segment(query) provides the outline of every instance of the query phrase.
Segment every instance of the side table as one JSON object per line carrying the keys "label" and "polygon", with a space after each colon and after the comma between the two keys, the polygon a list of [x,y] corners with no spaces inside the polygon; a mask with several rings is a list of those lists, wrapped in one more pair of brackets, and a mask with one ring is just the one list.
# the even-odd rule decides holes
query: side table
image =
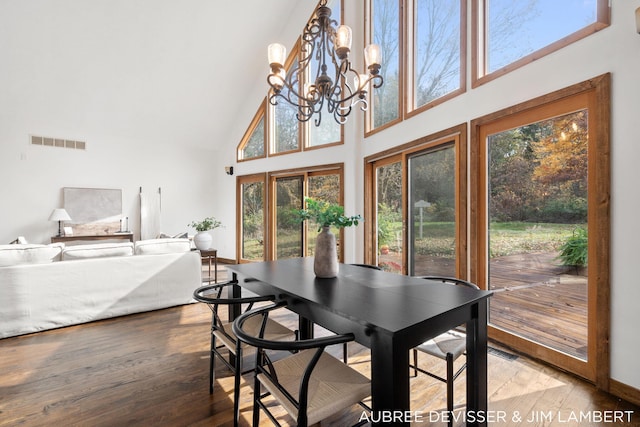
{"label": "side table", "polygon": [[213,279],[214,283],[217,283],[217,265],[218,267],[217,258],[217,249],[210,249],[203,250],[199,250],[201,254],[202,261],[208,261],[208,276],[203,277],[203,281],[211,282],[212,278],[212,262],[214,267],[213,273]]}
{"label": "side table", "polygon": [[51,236],[51,243],[61,242],[74,241],[115,240],[127,240],[134,243],[133,233],[120,233],[118,232],[113,234],[87,235],[80,235],[58,236]]}

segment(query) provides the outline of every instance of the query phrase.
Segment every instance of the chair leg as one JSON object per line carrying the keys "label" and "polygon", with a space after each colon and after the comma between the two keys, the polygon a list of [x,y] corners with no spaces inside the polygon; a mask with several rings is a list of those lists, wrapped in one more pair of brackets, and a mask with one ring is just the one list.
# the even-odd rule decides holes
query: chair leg
{"label": "chair leg", "polygon": [[254,386],[253,409],[253,426],[259,426],[260,412],[259,400],[261,395],[261,384],[256,375],[254,379]]}
{"label": "chair leg", "polygon": [[417,378],[418,372],[417,368],[418,364],[418,353],[417,349],[414,348],[412,351],[413,351],[413,369],[414,373],[413,376]]}
{"label": "chair leg", "polygon": [[454,370],[453,361],[453,355],[449,352],[446,357],[447,371],[447,408],[449,415],[449,421],[448,425],[452,426],[453,415],[454,397],[454,387],[453,368]]}
{"label": "chair leg", "polygon": [[344,363],[347,364],[348,364],[348,345],[345,341],[345,343],[343,343],[343,355]]}
{"label": "chair leg", "polygon": [[215,353],[214,351],[216,343],[216,339],[212,332],[211,336],[210,349],[210,361],[209,366],[210,364],[209,386],[209,390],[210,394],[213,394],[213,390],[215,366]]}
{"label": "chair leg", "polygon": [[240,387],[240,378],[242,374],[242,359],[243,359],[241,346],[237,344],[236,349],[235,363],[234,382],[234,427],[238,427],[239,417],[239,409]]}

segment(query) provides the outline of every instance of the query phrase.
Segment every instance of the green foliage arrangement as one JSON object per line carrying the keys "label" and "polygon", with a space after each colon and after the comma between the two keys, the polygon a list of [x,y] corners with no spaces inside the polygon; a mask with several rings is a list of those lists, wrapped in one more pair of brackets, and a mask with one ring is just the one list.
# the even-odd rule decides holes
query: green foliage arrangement
{"label": "green foliage arrangement", "polygon": [[222,223],[214,217],[208,217],[203,220],[198,222],[199,221],[193,221],[187,225],[196,229],[196,231],[201,232],[211,230],[222,227]]}
{"label": "green foliage arrangement", "polygon": [[561,245],[560,250],[559,258],[564,266],[583,267],[587,265],[588,253],[587,249],[588,247],[588,242],[587,229],[579,227],[574,230],[572,235]]}
{"label": "green foliage arrangement", "polygon": [[360,215],[348,216],[344,216],[344,207],[339,205],[305,197],[306,209],[295,211],[300,222],[311,219],[318,224],[318,231],[321,231],[322,227],[329,226],[334,226],[340,228],[356,225],[364,219]]}

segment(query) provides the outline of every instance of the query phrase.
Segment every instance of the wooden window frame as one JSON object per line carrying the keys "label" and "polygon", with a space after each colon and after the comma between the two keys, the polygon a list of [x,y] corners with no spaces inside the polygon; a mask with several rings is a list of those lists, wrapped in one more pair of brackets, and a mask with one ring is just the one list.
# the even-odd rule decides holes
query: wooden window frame
{"label": "wooden window frame", "polygon": [[[243,230],[243,214],[242,203],[243,199],[242,186],[245,184],[262,182],[264,187],[263,196],[263,204],[264,208],[263,219],[264,240],[267,240],[267,217],[268,213],[267,198],[267,177],[266,172],[242,176],[238,176],[236,179],[236,224],[238,225],[236,228],[236,257],[237,263],[247,263],[255,261],[242,258]],[[267,255],[266,245],[265,247],[263,257],[265,260]]]}
{"label": "wooden window frame", "polygon": [[[340,178],[339,199],[339,204],[344,205],[344,163],[337,163],[335,164],[330,164],[299,168],[268,172],[267,175],[267,204],[268,202],[267,235],[265,238],[265,256],[267,260],[274,260],[276,251],[276,241],[275,237],[276,229],[276,206],[275,202],[276,180],[280,178],[303,176],[303,198],[308,194],[308,177],[313,175],[338,174]],[[344,257],[344,245],[340,245],[338,251],[339,261],[343,263]],[[304,230],[302,243],[303,250],[306,254],[307,241],[306,237],[308,231]],[[344,235],[344,229],[340,229],[339,239],[343,243]]]}
{"label": "wooden window frame", "polygon": [[[406,63],[405,52],[405,45],[404,16],[405,0],[397,0],[399,9],[398,18],[398,106],[398,117],[382,125],[374,127],[373,118],[375,108],[373,96],[373,90],[369,92],[368,108],[365,114],[365,138],[404,121],[405,101],[404,81],[406,80],[404,63]],[[375,0],[366,0],[365,4],[364,21],[365,45],[373,43],[373,24],[372,7],[371,2]],[[363,69],[366,69],[366,65],[363,59]],[[383,57],[383,68],[385,59]]]}
{"label": "wooden window frame", "polygon": [[467,259],[467,238],[468,233],[467,196],[468,181],[467,176],[467,124],[463,123],[445,130],[429,135],[391,149],[364,158],[364,204],[365,210],[364,263],[374,263],[376,258],[377,244],[377,224],[374,220],[377,204],[375,174],[376,162],[383,161],[390,163],[401,161],[402,165],[403,242],[402,271],[406,274],[408,251],[407,233],[408,229],[408,176],[407,172],[409,158],[421,152],[426,152],[453,143],[455,152],[456,166],[456,181],[455,186],[456,196],[456,273],[458,277],[465,278],[468,270]]}
{"label": "wooden window frame", "polygon": [[471,87],[475,88],[550,54],[609,26],[610,22],[610,13],[609,0],[597,0],[596,21],[578,30],[507,65],[490,73],[487,73],[486,61],[487,44],[487,19],[486,15],[487,5],[487,0],[473,0],[472,5],[472,51],[471,64],[472,68]]}
{"label": "wooden window frame", "polygon": [[595,78],[476,119],[471,122],[471,177],[476,181],[476,188],[471,190],[470,269],[470,279],[482,288],[487,289],[487,252],[486,247],[488,239],[486,203],[487,197],[486,154],[486,136],[496,129],[491,127],[495,123],[506,123],[498,128],[522,126],[524,114],[528,116],[532,122],[541,120],[539,111],[543,110],[547,118],[571,112],[571,107],[564,108],[576,97],[581,96],[588,98],[586,105],[589,113],[588,172],[588,233],[589,237],[588,260],[589,264],[588,277],[588,344],[587,363],[568,355],[544,348],[527,340],[514,336],[489,325],[491,337],[594,382],[598,388],[608,391],[609,387],[610,273],[610,133],[610,73]]}
{"label": "wooden window frame", "polygon": [[425,111],[456,97],[466,92],[467,60],[467,4],[466,0],[460,0],[460,51],[459,55],[460,75],[459,88],[418,107],[415,106],[415,84],[414,65],[416,61],[416,52],[415,48],[416,44],[416,4],[418,0],[406,0],[409,4],[405,9],[405,41],[406,50],[405,54],[406,72],[406,88],[405,117],[410,118]]}

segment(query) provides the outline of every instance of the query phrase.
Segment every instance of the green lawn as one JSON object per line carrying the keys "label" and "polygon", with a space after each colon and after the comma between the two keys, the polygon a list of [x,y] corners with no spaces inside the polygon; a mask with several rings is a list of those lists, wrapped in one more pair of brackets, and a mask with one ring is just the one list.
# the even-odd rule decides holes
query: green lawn
{"label": "green lawn", "polygon": [[[534,252],[558,252],[560,245],[570,236],[578,225],[572,224],[532,223],[520,222],[498,222],[490,224],[489,231],[491,258],[495,257]],[[415,250],[417,254],[446,257],[454,255],[454,222],[431,222],[423,224],[423,239],[415,239]],[[401,223],[394,223],[392,228],[401,230]],[[419,225],[416,225],[415,230],[419,230]]]}
{"label": "green lawn", "polygon": [[[496,222],[490,224],[490,250],[492,258],[502,256],[533,252],[557,252],[560,246],[573,232],[578,225],[586,226],[586,224],[563,224],[512,222]],[[424,222],[423,227],[423,239],[416,239],[415,248],[417,254],[447,257],[454,255],[454,236],[455,230],[453,222]],[[281,250],[285,252],[290,251],[290,256],[297,256],[299,241],[295,235],[290,239],[283,235],[279,235]],[[257,241],[245,242],[245,254],[261,255],[263,250],[262,243]],[[394,235],[402,230],[402,224],[398,222],[393,222],[390,227]],[[395,242],[390,242],[391,251],[398,250]],[[418,224],[415,230],[419,230]]]}
{"label": "green lawn", "polygon": [[533,252],[558,252],[559,248],[566,239],[571,236],[575,228],[580,225],[585,226],[587,224],[563,224],[543,223],[501,222],[499,223],[491,223],[489,228],[490,244],[490,252],[492,258],[496,257]]}

